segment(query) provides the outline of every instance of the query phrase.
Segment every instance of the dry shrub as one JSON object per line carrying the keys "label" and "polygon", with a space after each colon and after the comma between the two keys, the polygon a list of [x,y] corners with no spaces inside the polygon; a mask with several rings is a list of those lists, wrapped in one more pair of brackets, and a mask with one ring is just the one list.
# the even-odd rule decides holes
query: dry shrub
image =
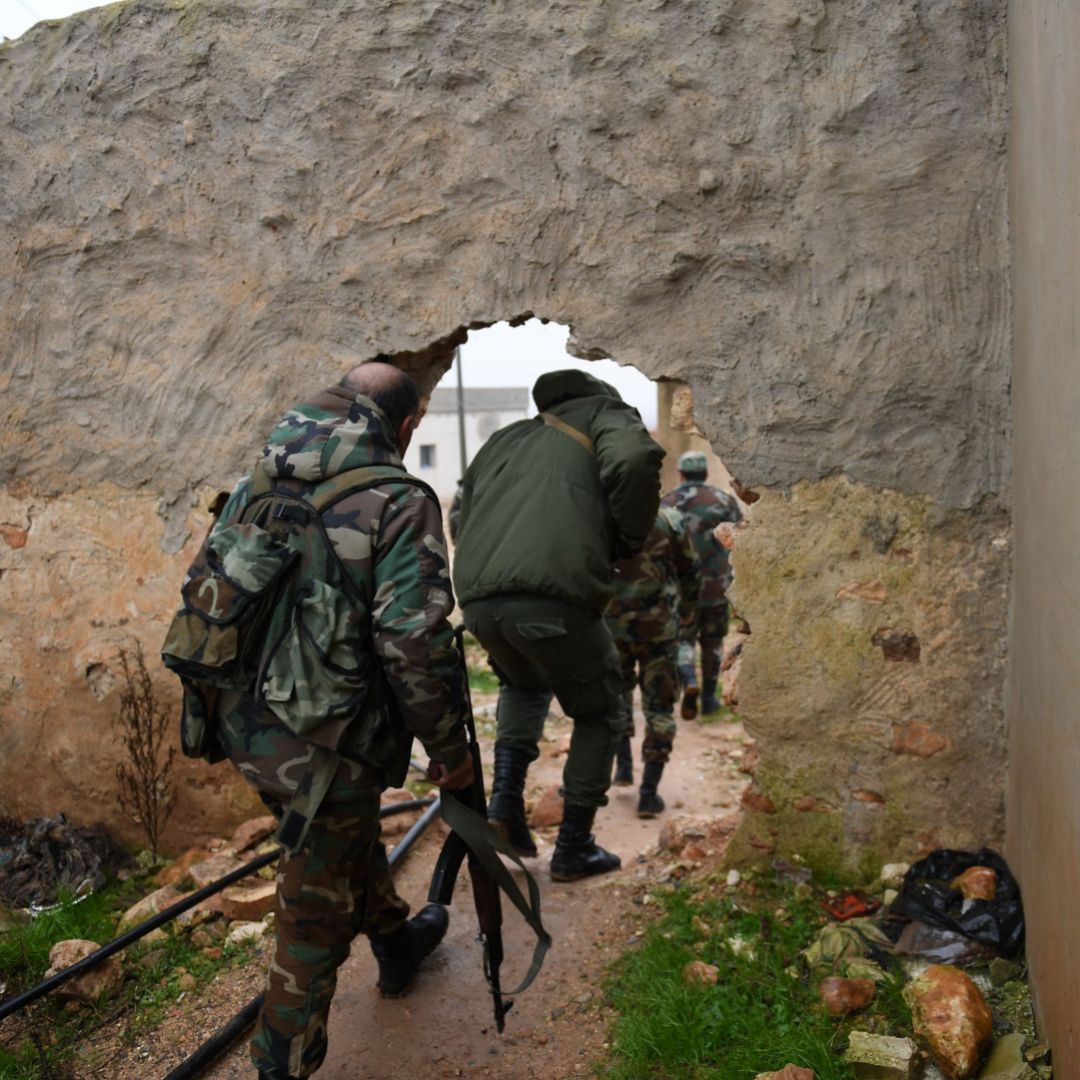
{"label": "dry shrub", "polygon": [[176,746],[168,746],[174,721],[171,710],[157,699],[146,665],[141,644],[136,642],[131,652],[121,648],[119,655],[124,685],[121,693],[119,714],[116,721],[117,735],[126,753],[126,760],[117,763],[116,774],[120,788],[120,805],[129,818],[142,828],[152,852],[158,855],[160,834],[175,804],[175,791],[170,777]]}

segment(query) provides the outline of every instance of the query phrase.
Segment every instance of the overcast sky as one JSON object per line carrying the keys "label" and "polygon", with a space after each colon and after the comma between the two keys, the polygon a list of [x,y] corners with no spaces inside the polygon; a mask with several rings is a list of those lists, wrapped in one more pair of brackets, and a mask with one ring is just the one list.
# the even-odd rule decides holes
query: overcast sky
{"label": "overcast sky", "polygon": [[[467,386],[532,386],[538,376],[547,371],[571,367],[586,370],[615,386],[625,399],[637,407],[648,426],[655,426],[657,413],[655,385],[633,368],[619,366],[611,361],[580,361],[566,354],[565,347],[570,331],[565,327],[533,321],[515,329],[501,323],[484,330],[471,332],[462,350],[464,379]],[[42,19],[54,19],[102,5],[81,0],[0,0],[0,36],[14,39]],[[440,385],[456,386],[456,371],[451,370]]]}
{"label": "overcast sky", "polygon": [[0,36],[12,39],[18,37],[39,21],[61,18],[76,12],[105,5],[101,3],[89,3],[84,0],[0,0]]}

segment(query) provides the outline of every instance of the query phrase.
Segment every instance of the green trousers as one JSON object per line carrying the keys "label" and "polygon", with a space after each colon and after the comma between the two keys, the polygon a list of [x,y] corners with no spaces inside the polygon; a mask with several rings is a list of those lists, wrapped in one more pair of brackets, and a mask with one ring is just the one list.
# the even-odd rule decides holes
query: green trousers
{"label": "green trousers", "polygon": [[695,622],[681,637],[679,653],[679,665],[692,673],[695,665],[694,658],[695,641],[700,642],[702,675],[703,680],[719,680],[721,672],[723,641],[728,631],[729,617],[729,603],[725,600],[722,604],[698,609]]}
{"label": "green trousers", "polygon": [[563,795],[567,803],[591,807],[606,806],[615,749],[628,723],[619,658],[605,619],[558,600],[524,594],[507,594],[468,603],[463,612],[465,625],[486,649],[501,680],[497,718],[496,742],[521,749],[531,762],[539,756],[539,746],[552,694],[573,722],[573,733],[563,775]]}
{"label": "green trousers", "polygon": [[[380,836],[379,812],[382,774],[359,763],[344,761],[311,823],[302,847],[295,855],[282,854],[277,866],[275,916],[275,947],[267,978],[264,1004],[250,1045],[253,1064],[272,1080],[309,1076],[320,1066],[327,1050],[327,1019],[336,984],[336,972],[349,955],[352,941],[360,933],[393,933],[407,918],[409,906],[396,894]],[[288,732],[267,711],[230,694],[218,737],[231,760],[278,817],[310,760],[311,747]]]}
{"label": "green trousers", "polygon": [[641,642],[617,638],[616,643],[621,663],[629,717],[628,735],[633,739],[634,729],[632,709],[633,686],[640,684],[646,729],[642,750],[642,760],[664,764],[669,760],[676,731],[673,709],[678,697],[679,685],[677,666],[679,645],[675,639]]}

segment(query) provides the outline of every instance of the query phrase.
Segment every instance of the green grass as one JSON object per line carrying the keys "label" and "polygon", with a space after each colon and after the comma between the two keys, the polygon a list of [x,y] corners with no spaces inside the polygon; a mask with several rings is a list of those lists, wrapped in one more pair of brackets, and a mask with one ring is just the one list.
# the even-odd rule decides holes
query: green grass
{"label": "green grass", "polygon": [[56,908],[38,915],[25,925],[0,936],[0,971],[12,982],[27,986],[39,981],[49,967],[49,952],[56,942],[71,939],[82,939],[104,944],[114,936],[114,923],[112,912],[115,896],[108,892],[91,893],[78,901],[68,893],[62,894]]}
{"label": "green grass", "polygon": [[499,681],[495,674],[487,667],[476,666],[470,663],[468,667],[469,685],[471,691],[481,693],[496,693],[499,689]]}
{"label": "green grass", "polygon": [[[39,1080],[70,1075],[70,1064],[97,1023],[110,1014],[124,1014],[128,1038],[155,1028],[181,995],[179,981],[185,972],[193,976],[198,990],[220,972],[251,960],[254,944],[223,944],[220,958],[204,955],[185,934],[170,934],[165,941],[130,946],[123,953],[125,980],[117,994],[77,1013],[66,1012],[63,1002],[49,996],[25,1009],[21,1029],[0,1048],[0,1080]],[[8,983],[8,996],[39,982],[48,966],[48,952],[57,941],[79,937],[104,944],[115,937],[117,916],[150,886],[144,881],[112,886],[76,902],[66,895],[56,909],[39,915],[27,925],[0,936],[0,972]],[[149,954],[154,957],[148,965],[138,961]]]}
{"label": "green grass", "polygon": [[[779,1070],[789,1062],[814,1070],[817,1080],[851,1080],[854,1074],[841,1060],[852,1025],[897,1034],[910,1034],[910,1018],[899,994],[899,980],[892,980],[880,989],[877,1003],[869,1010],[843,1022],[829,1018],[819,1002],[817,980],[807,977],[798,954],[814,940],[823,920],[816,899],[798,900],[776,888],[762,888],[753,900],[698,896],[685,889],[658,897],[665,913],[647,930],[640,945],[617,962],[606,989],[618,1015],[613,1025],[610,1058],[599,1071],[608,1080],[750,1080],[761,1072]],[[692,986],[683,981],[683,967],[691,960],[702,960],[721,969],[716,986]],[[728,941],[737,937],[753,943],[753,955],[734,953]],[[709,933],[701,931],[701,920],[708,924]],[[752,903],[754,911],[740,910]]]}

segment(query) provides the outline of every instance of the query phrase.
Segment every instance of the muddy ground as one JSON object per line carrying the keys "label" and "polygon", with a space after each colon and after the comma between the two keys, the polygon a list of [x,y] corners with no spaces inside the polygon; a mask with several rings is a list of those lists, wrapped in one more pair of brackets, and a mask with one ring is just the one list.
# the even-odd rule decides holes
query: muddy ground
{"label": "muddy ground", "polygon": [[[330,1021],[330,1051],[319,1080],[478,1077],[521,1080],[555,1080],[587,1074],[604,1055],[610,1017],[601,992],[609,965],[625,949],[632,948],[649,910],[641,904],[644,886],[672,860],[656,854],[656,841],[665,817],[647,822],[636,818],[636,788],[612,788],[610,805],[597,816],[597,838],[624,858],[621,872],[573,884],[553,884],[547,874],[555,829],[538,832],[540,857],[531,864],[542,887],[543,919],[554,940],[544,968],[531,989],[517,999],[502,1036],[496,1034],[484,982],[470,894],[464,876],[451,906],[451,925],[445,942],[427,961],[408,998],[384,1001],[374,990],[375,964],[362,939],[341,971]],[[181,1001],[157,1030],[133,1043],[123,1037],[123,1021],[100,1032],[90,1056],[96,1064],[80,1075],[97,1080],[132,1080],[164,1076],[261,989],[264,959],[244,969],[224,974],[204,990]],[[740,724],[681,722],[675,752],[661,788],[671,814],[722,815],[736,807],[748,777],[737,771],[745,738]],[[422,905],[443,828],[440,823],[408,854],[397,873],[398,890],[416,907]],[[571,727],[566,719],[553,718],[539,760],[530,772],[530,794],[537,795],[559,779]],[[506,903],[504,986],[513,986],[527,965],[532,946],[530,932]],[[243,1040],[204,1075],[210,1080],[254,1078]],[[490,725],[481,721],[481,740],[489,760]],[[495,699],[479,695],[476,712],[482,717]],[[638,713],[638,745],[643,727]]]}

